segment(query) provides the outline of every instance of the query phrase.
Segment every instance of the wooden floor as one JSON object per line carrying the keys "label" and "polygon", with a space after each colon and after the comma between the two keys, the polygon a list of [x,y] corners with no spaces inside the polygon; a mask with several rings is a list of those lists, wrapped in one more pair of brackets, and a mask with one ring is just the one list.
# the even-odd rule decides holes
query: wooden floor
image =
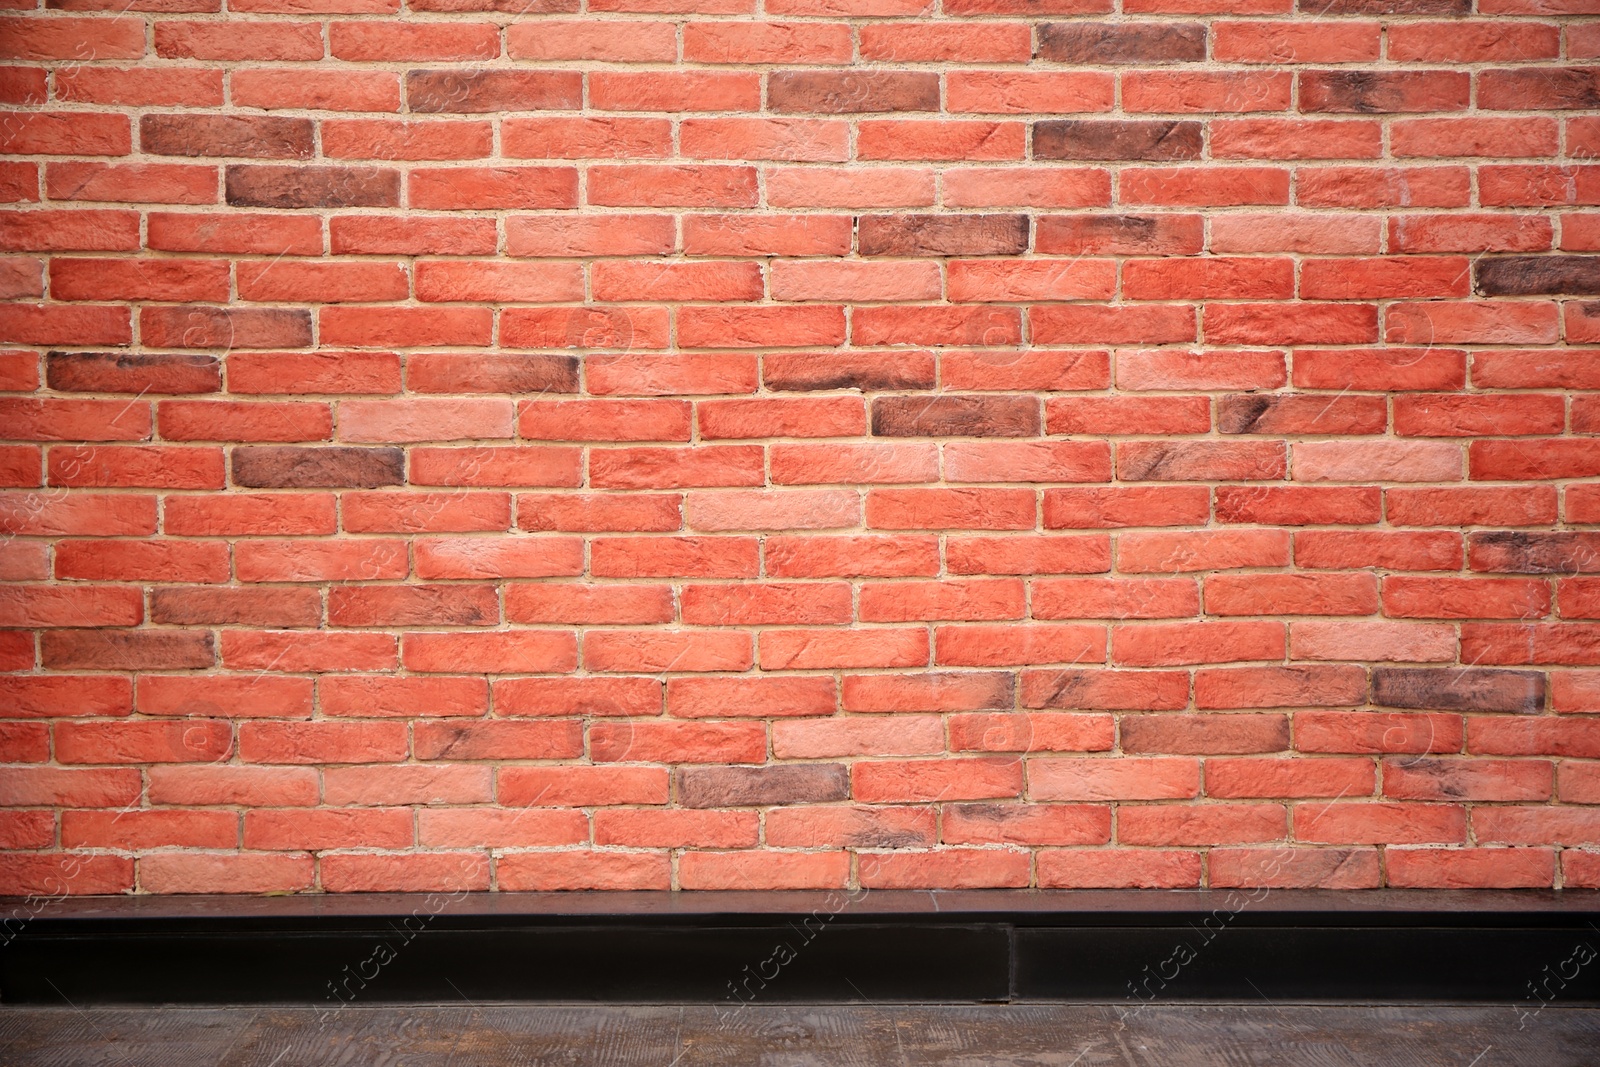
{"label": "wooden floor", "polygon": [[1593,1067],[1600,1062],[1600,1011],[1550,1006],[1536,1016],[1520,1017],[1515,1007],[1433,1007],[1152,1005],[1123,1017],[1116,1008],[1097,1006],[755,1006],[723,1016],[712,1007],[591,1007],[462,1005],[350,1007],[322,1012],[314,1008],[197,1008],[145,1009],[0,1008],[0,1063],[7,1067],[189,1067],[533,1067],[632,1067],[788,1067],[874,1065],[956,1067],[1466,1067]]}

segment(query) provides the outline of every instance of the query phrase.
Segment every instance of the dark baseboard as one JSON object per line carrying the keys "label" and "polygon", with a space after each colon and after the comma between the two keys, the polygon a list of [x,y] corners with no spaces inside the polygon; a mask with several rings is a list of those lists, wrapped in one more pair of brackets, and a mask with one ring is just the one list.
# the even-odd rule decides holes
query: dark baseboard
{"label": "dark baseboard", "polygon": [[1500,1002],[1527,1006],[1600,1004],[1600,893],[1567,891],[1013,891],[747,893],[395,894],[273,897],[130,897],[0,901],[0,1003],[242,1003],[363,1004],[381,1002],[573,1001],[739,1003],[887,1001],[1012,1002],[1062,1000],[1118,1003],[1201,1001]]}

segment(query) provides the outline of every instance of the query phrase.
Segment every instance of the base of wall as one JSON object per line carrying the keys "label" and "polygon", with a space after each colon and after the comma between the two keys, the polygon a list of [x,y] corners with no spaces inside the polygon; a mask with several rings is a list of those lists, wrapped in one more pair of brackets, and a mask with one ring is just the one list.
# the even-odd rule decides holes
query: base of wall
{"label": "base of wall", "polygon": [[1022,891],[394,894],[276,897],[113,897],[0,902],[5,944],[0,950],[0,1001],[16,1003],[306,1003],[570,1001],[741,1003],[888,1001],[1000,1002],[1054,1000],[1112,1002],[1133,1007],[1145,1001],[1444,1001],[1574,1005],[1600,1003],[1600,893],[1568,891]]}

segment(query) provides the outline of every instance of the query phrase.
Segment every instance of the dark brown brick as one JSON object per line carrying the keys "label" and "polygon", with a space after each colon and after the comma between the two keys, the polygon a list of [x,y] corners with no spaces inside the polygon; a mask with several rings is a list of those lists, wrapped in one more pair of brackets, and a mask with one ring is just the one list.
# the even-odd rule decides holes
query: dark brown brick
{"label": "dark brown brick", "polygon": [[1039,435],[1041,428],[1038,400],[1028,396],[979,396],[923,395],[876,398],[872,406],[872,433],[877,436],[905,437],[920,436],[977,436],[1026,437]]}
{"label": "dark brown brick", "polygon": [[1375,668],[1371,680],[1372,703],[1378,706],[1417,709],[1525,713],[1536,713],[1543,709],[1545,694],[1545,676],[1542,672],[1476,668]]}
{"label": "dark brown brick", "polygon": [[1511,295],[1600,295],[1600,255],[1552,255],[1548,256],[1517,256],[1477,260],[1475,267],[1475,282],[1480,293],[1490,296]]}
{"label": "dark brown brick", "polygon": [[267,488],[293,488],[326,487],[366,488],[404,484],[404,452],[400,448],[265,446],[235,448],[232,469],[234,483],[241,486]]}
{"label": "dark brown brick", "polygon": [[45,631],[40,635],[42,664],[47,668],[84,670],[157,670],[206,668],[215,665],[214,635],[208,631],[75,629]]}
{"label": "dark brown brick", "polygon": [[320,594],[313,588],[158,588],[151,592],[150,619],[153,623],[175,625],[242,625],[279,628],[316,627],[321,619]]}
{"label": "dark brown brick", "polygon": [[678,804],[688,808],[745,807],[824,802],[846,799],[850,793],[847,767],[837,764],[805,764],[788,766],[687,768],[678,771]]}
{"label": "dark brown brick", "polygon": [[1297,13],[1318,17],[1330,15],[1469,15],[1472,11],[1472,0],[1298,0]]}
{"label": "dark brown brick", "polygon": [[1153,120],[1049,120],[1033,123],[1033,155],[1035,159],[1108,161],[1127,160],[1165,161],[1199,159],[1202,145],[1202,124],[1196,121]]}
{"label": "dark brown brick", "polygon": [[1592,110],[1600,108],[1600,67],[1583,67],[1561,68],[1540,67],[1526,70],[1493,70],[1480,72],[1478,106],[1483,109],[1498,110]]}
{"label": "dark brown brick", "polygon": [[1545,532],[1492,531],[1468,534],[1469,565],[1473,571],[1496,573],[1547,574],[1556,573],[1574,574],[1600,572],[1600,532]]}
{"label": "dark brown brick", "polygon": [[582,106],[582,74],[578,71],[521,71],[499,70],[462,71],[446,70],[414,70],[407,73],[406,88],[409,107],[414,112],[443,113],[484,113],[557,109],[576,109]]}
{"label": "dark brown brick", "polygon": [[46,377],[50,388],[61,391],[177,395],[215,392],[221,389],[221,362],[216,356],[201,354],[139,354],[104,352],[73,352],[51,351],[46,356]]}
{"label": "dark brown brick", "polygon": [[774,353],[763,357],[763,381],[768,388],[776,390],[807,391],[854,389],[864,392],[899,390],[932,389],[936,384],[936,367],[932,354],[925,352],[897,353],[871,353],[857,354]]}
{"label": "dark brown brick", "polygon": [[1379,71],[1341,70],[1305,72],[1300,75],[1299,98],[1301,112],[1344,113],[1383,113],[1444,111],[1465,109],[1469,101],[1470,79],[1469,74],[1445,71]]}
{"label": "dark brown brick", "polygon": [[1037,58],[1080,65],[1179,62],[1198,62],[1206,59],[1206,26],[1196,23],[1091,23],[1050,23],[1039,27]]}
{"label": "dark brown brick", "polygon": [[1180,255],[1198,254],[1202,249],[1204,238],[1203,218],[1199,215],[1063,215],[1037,217],[1035,249],[1039,254]]}
{"label": "dark brown brick", "polygon": [[575,356],[552,354],[473,353],[421,353],[410,356],[407,363],[406,384],[411,391],[448,393],[471,392],[538,394],[547,393],[576,393],[579,386],[579,359]]}
{"label": "dark brown brick", "polygon": [[235,206],[286,208],[342,207],[392,207],[400,205],[400,171],[381,167],[231,165],[225,169],[226,202]]}
{"label": "dark brown brick", "polygon": [[859,250],[862,255],[893,255],[897,256],[944,255],[980,256],[1020,254],[1027,250],[1030,229],[1028,216],[1019,214],[950,215],[913,214],[909,215],[872,215],[860,217],[858,221]]}
{"label": "dark brown brick", "polygon": [[311,343],[310,311],[302,308],[226,308],[206,306],[146,306],[140,313],[141,335],[144,344],[155,347],[244,349],[308,347]]}
{"label": "dark brown brick", "polygon": [[314,125],[311,119],[250,115],[236,116],[191,114],[141,116],[139,125],[141,148],[148,154],[197,157],[235,157],[281,159],[310,159],[315,153]]}
{"label": "dark brown brick", "polygon": [[802,113],[862,113],[916,111],[936,111],[940,108],[939,77],[936,73],[881,71],[787,71],[768,74],[767,88],[768,108],[775,112]]}

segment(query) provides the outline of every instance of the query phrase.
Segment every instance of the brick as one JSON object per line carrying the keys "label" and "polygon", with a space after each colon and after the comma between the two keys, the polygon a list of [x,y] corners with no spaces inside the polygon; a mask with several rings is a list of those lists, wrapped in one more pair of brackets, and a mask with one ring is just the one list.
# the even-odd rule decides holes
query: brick
{"label": "brick", "polygon": [[1281,847],[1268,849],[1230,848],[1213,849],[1208,854],[1209,884],[1214,887],[1357,889],[1377,888],[1382,880],[1377,849],[1342,849],[1336,848],[1294,849]]}
{"label": "brick", "polygon": [[1119,888],[1173,889],[1198,886],[1201,875],[1201,853],[1177,850],[1140,848],[1136,849],[1054,849],[1040,851],[1038,863],[1038,880],[1041,888],[1110,889]]}
{"label": "brick", "polygon": [[644,354],[589,357],[584,363],[590,393],[657,396],[753,393],[756,389],[759,373],[754,355],[740,353],[659,355]]}
{"label": "brick", "polygon": [[[864,755],[936,755],[944,750],[944,726],[937,717],[897,715],[815,719],[796,719],[773,724],[773,754],[781,759],[833,758]],[[821,714],[832,712],[831,701]]]}
{"label": "brick", "polygon": [[1355,802],[1313,806],[1301,804],[1293,810],[1296,840],[1349,844],[1384,844],[1465,843],[1466,811],[1456,805],[1397,802]]}
{"label": "brick", "polygon": [[501,316],[501,336],[507,344],[534,349],[561,347],[620,347],[624,349],[664,349],[667,345],[667,310],[638,307],[631,309],[531,309],[508,309]]}
{"label": "brick", "polygon": [[1118,837],[1120,844],[1199,845],[1232,842],[1274,841],[1284,837],[1284,808],[1273,804],[1209,804],[1195,807],[1140,807],[1124,809],[1119,814]]}
{"label": "brick", "polygon": [[1205,764],[1205,791],[1208,796],[1222,798],[1290,798],[1363,796],[1373,794],[1376,784],[1376,769],[1371,759],[1329,758],[1324,759],[1247,757],[1208,759]]}
{"label": "brick", "polygon": [[276,670],[286,672],[371,670],[393,669],[397,661],[394,637],[380,634],[331,634],[315,633],[226,631],[222,638],[223,665],[233,669]]}
{"label": "brick", "polygon": [[847,676],[843,681],[842,696],[844,709],[848,711],[873,712],[957,711],[1011,706],[1012,700],[1012,680],[1010,674],[993,672],[933,672],[920,674]]}
{"label": "brick", "polygon": [[662,585],[514,585],[506,593],[506,611],[508,619],[518,622],[558,622],[588,624],[631,624],[670,621],[673,616],[673,601],[670,587]]}
{"label": "brick", "polygon": [[[1273,481],[1282,479],[1287,472],[1287,458],[1280,442],[1141,442],[1128,442],[1118,448],[1117,476],[1124,481]],[[1297,445],[1297,457],[1300,451],[1313,446]],[[1357,480],[1352,477],[1327,480]]]}
{"label": "brick", "polygon": [[1370,615],[1378,608],[1378,583],[1375,575],[1310,574],[1306,575],[1212,575],[1205,579],[1205,602],[1208,613],[1225,616],[1282,614],[1305,615]]}
{"label": "brick", "polygon": [[246,813],[243,838],[246,848],[274,851],[289,851],[368,847],[404,848],[414,844],[410,812],[401,808],[375,808],[337,809],[329,808],[312,811],[289,811],[255,810]]}
{"label": "brick", "polygon": [[623,167],[594,166],[589,168],[588,196],[590,204],[602,206],[752,207],[756,205],[756,172],[752,167],[677,165],[638,165]]}
{"label": "brick", "polygon": [[688,852],[680,859],[679,884],[686,889],[723,889],[736,888],[779,889],[810,889],[843,888],[849,872],[849,857],[842,853],[792,853],[770,852],[720,853]]}
{"label": "brick", "polygon": [[1552,764],[1541,760],[1501,760],[1442,758],[1384,760],[1384,794],[1399,799],[1433,801],[1545,801],[1551,797],[1553,778]]}
{"label": "brick", "polygon": [[858,113],[937,110],[939,103],[939,77],[933,73],[887,71],[845,75],[823,70],[774,72],[767,77],[768,107],[777,112]]}
{"label": "brick", "polygon": [[1297,658],[1316,660],[1359,660],[1410,662],[1444,662],[1452,659],[1456,648],[1456,632],[1448,625],[1422,625],[1406,623],[1307,621],[1291,623],[1291,645]]}
{"label": "brick", "polygon": [[1032,491],[995,489],[875,489],[868,492],[866,507],[866,522],[869,527],[884,529],[1027,529],[1034,526],[1035,509]]}
{"label": "brick", "polygon": [[688,768],[677,771],[678,799],[683,806],[695,809],[730,807],[758,807],[815,803],[845,799],[848,795],[849,779],[844,765],[815,763],[802,765],[786,765],[755,768]]}
{"label": "brick", "polygon": [[1294,727],[1297,749],[1306,753],[1386,754],[1391,753],[1444,753],[1460,751],[1464,737],[1464,729],[1460,715],[1362,711],[1356,712],[1313,711],[1295,713]]}
{"label": "brick", "polygon": [[1600,294],[1600,256],[1559,255],[1538,257],[1507,256],[1482,261],[1474,266],[1474,282],[1478,293],[1489,295],[1537,295],[1556,294],[1589,295]]}
{"label": "brick", "polygon": [[637,631],[589,631],[584,640],[583,661],[587,669],[604,672],[649,671],[739,671],[748,669],[753,665],[752,642],[749,634],[739,633],[702,634],[692,631]]}
{"label": "brick", "polygon": [[1204,61],[1206,53],[1206,26],[1198,23],[1176,23],[1164,25],[1153,23],[1045,23],[1039,27],[1036,58],[1075,65],[1088,64],[1114,65]]}
{"label": "brick", "polygon": [[823,624],[849,622],[851,614],[851,591],[844,583],[771,583],[758,588],[742,585],[698,584],[684,588],[681,597],[683,619],[689,624],[703,625]]}
{"label": "brick", "polygon": [[924,629],[878,628],[856,634],[845,631],[819,630],[772,630],[762,632],[760,640],[760,664],[764,670],[912,667],[926,666],[929,661],[929,636]]}
{"label": "brick", "polygon": [[554,852],[523,852],[509,853],[499,858],[496,864],[497,885],[508,891],[542,891],[595,889],[616,890],[668,889],[671,881],[671,860],[665,852],[569,851]]}
{"label": "brick", "polygon": [[1553,884],[1556,857],[1551,850],[1494,848],[1442,849],[1393,849],[1388,856],[1388,877],[1390,885],[1405,888],[1545,888]]}
{"label": "brick", "polygon": [[888,847],[927,846],[935,843],[935,814],[932,809],[830,805],[826,806],[778,808],[767,813],[766,828],[768,842],[775,847]]}
{"label": "brick", "polygon": [[1354,705],[1363,702],[1366,686],[1365,673],[1361,668],[1337,666],[1291,666],[1197,670],[1195,677],[1195,701],[1198,708],[1221,708],[1288,707],[1305,703],[1327,706]]}
{"label": "brick", "polygon": [[1111,161],[1131,160],[1158,161],[1199,159],[1202,140],[1202,124],[1193,121],[1111,120],[1084,119],[1080,120],[1050,120],[1034,123],[1032,147],[1035,159]]}
{"label": "brick", "polygon": [[[1341,63],[1377,59],[1380,48],[1380,25],[1371,21],[1348,22],[1325,20],[1306,20],[1296,22],[1258,21],[1225,21],[1214,24],[1214,52],[1217,59],[1226,62],[1261,63]],[[1394,32],[1397,36],[1403,31],[1398,26]],[[1342,15],[1355,12],[1339,11]]]}
{"label": "brick", "polygon": [[1282,624],[1261,621],[1178,623],[1116,628],[1113,633],[1112,660],[1118,664],[1134,666],[1165,666],[1281,658],[1287,645]]}
{"label": "brick", "polygon": [[55,729],[56,761],[66,764],[210,763],[225,760],[233,751],[233,734],[229,723],[221,720],[192,719],[187,721],[67,722],[58,724]]}
{"label": "brick", "polygon": [[681,717],[752,716],[763,717],[830,714],[838,702],[831,678],[775,678],[753,679],[693,678],[671,679],[667,691],[667,706],[669,713]]}

